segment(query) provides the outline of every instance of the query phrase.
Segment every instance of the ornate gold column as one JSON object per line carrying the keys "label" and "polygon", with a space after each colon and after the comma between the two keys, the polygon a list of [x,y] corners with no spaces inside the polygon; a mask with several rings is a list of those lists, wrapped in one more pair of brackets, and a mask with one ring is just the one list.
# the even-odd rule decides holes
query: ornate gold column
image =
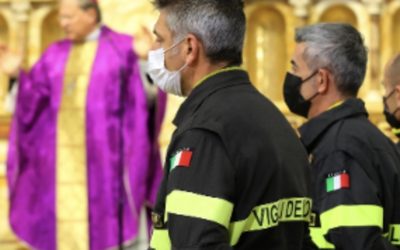
{"label": "ornate gold column", "polygon": [[294,10],[294,13],[297,19],[297,26],[302,26],[306,25],[308,20],[309,14],[309,9],[311,2],[310,0],[289,0],[289,3],[293,6]]}
{"label": "ornate gold column", "polygon": [[13,0],[11,3],[11,10],[13,14],[13,20],[15,20],[16,24],[15,23],[17,32],[14,37],[15,40],[11,42],[10,47],[12,50],[16,51],[25,55],[26,51],[26,42],[28,37],[27,34],[27,29],[29,17],[29,13],[31,6],[29,0]]}
{"label": "ornate gold column", "polygon": [[368,92],[365,98],[368,103],[374,105],[368,105],[369,111],[373,114],[381,114],[382,110],[382,98],[380,90],[381,77],[381,59],[380,50],[382,41],[381,38],[381,16],[382,10],[383,0],[363,0],[364,5],[365,5],[369,15],[370,23],[370,35],[371,33],[369,44],[369,60],[370,66],[369,75],[368,77],[370,81]]}
{"label": "ornate gold column", "polygon": [[[24,55],[27,52],[25,51],[27,38],[27,26],[29,17],[29,13],[30,5],[29,0],[14,0],[10,2],[10,6],[8,10],[3,13],[8,16],[9,32],[10,32],[9,37],[8,46],[10,50]],[[6,76],[2,81],[0,86],[1,90],[0,99],[0,139],[8,139],[9,129],[11,118],[11,114],[4,108],[5,98],[7,94],[8,85],[7,83],[8,79]]]}

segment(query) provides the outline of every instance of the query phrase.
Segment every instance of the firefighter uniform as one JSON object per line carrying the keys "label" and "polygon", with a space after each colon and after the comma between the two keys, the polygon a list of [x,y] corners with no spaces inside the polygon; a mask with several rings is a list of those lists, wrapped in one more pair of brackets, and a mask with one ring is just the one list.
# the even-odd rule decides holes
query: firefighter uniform
{"label": "firefighter uniform", "polygon": [[311,212],[311,201],[309,197],[309,166],[306,152],[293,130],[278,109],[264,97],[251,85],[247,73],[238,67],[234,67],[221,70],[206,77],[192,92],[180,108],[174,121],[177,128],[172,137],[167,154],[164,178],[153,215],[154,232],[151,241],[151,249],[161,250],[168,249],[202,250],[209,249],[269,249],[292,250],[301,249],[304,239],[308,236],[311,243],[307,227]]}
{"label": "firefighter uniform", "polygon": [[400,130],[394,130],[395,133],[394,133],[398,140],[395,144],[399,152],[400,152]]}
{"label": "firefighter uniform", "polygon": [[380,250],[389,249],[398,249],[400,242],[400,183],[399,174],[400,160],[394,144],[377,129],[368,119],[368,115],[363,102],[358,99],[352,98],[310,120],[300,128],[301,139],[306,147],[311,160],[313,211],[311,233],[314,242],[322,249]]}

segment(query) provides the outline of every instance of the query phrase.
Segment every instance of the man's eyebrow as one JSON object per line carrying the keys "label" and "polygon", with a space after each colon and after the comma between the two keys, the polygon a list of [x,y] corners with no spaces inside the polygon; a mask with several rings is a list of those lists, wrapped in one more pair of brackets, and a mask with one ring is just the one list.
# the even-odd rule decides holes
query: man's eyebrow
{"label": "man's eyebrow", "polygon": [[292,66],[297,68],[298,66],[294,60],[292,60],[289,62],[293,65]]}
{"label": "man's eyebrow", "polygon": [[154,35],[158,37],[159,38],[161,38],[160,34],[157,32],[158,31],[154,29],[153,31]]}

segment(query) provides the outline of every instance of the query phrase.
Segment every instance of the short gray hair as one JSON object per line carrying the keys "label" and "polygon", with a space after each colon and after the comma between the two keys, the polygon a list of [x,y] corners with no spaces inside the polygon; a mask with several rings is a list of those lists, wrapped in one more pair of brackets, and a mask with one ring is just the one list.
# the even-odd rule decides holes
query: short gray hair
{"label": "short gray hair", "polygon": [[334,76],[338,90],[345,95],[356,96],[364,80],[366,71],[367,61],[367,49],[364,44],[362,36],[355,28],[348,24],[340,23],[321,23],[297,29],[295,39],[297,43],[305,43],[306,47],[304,52],[303,57],[307,65],[313,70],[320,68],[327,68]]}
{"label": "short gray hair", "polygon": [[243,9],[244,5],[242,0],[155,0],[154,5],[160,10],[166,10],[168,26],[172,33],[175,41],[182,39],[186,34],[193,34],[201,41],[205,49],[206,56],[213,62],[227,61],[232,65],[240,65],[242,62],[242,54],[245,31],[245,17]]}

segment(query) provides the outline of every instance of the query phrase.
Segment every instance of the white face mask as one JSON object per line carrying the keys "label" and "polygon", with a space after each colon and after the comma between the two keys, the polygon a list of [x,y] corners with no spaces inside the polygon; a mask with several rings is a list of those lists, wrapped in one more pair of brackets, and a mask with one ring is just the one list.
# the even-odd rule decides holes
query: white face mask
{"label": "white face mask", "polygon": [[181,81],[181,77],[180,73],[188,64],[183,65],[179,70],[175,71],[170,71],[165,68],[165,53],[169,50],[173,48],[178,44],[184,40],[182,40],[177,43],[164,51],[162,48],[155,50],[149,51],[148,60],[148,73],[152,79],[160,89],[167,93],[173,94],[175,95],[182,96]]}

